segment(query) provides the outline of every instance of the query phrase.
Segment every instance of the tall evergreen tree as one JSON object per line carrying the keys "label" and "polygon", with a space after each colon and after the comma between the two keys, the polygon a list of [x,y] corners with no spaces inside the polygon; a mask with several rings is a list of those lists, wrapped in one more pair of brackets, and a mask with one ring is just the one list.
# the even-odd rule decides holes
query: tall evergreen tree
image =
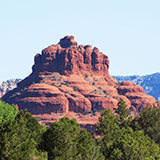
{"label": "tall evergreen tree", "polygon": [[120,100],[117,105],[119,107],[115,110],[115,114],[116,112],[118,114],[119,122],[121,128],[124,127],[125,127],[129,124],[126,124],[129,122],[128,119],[126,119],[129,115],[129,114],[126,103],[123,99],[120,99]]}
{"label": "tall evergreen tree", "polygon": [[104,158],[101,152],[100,153],[100,148],[97,146],[93,137],[90,133],[83,129],[81,130],[75,119],[70,119],[66,117],[64,117],[58,122],[53,123],[49,129],[44,133],[43,138],[43,142],[41,146],[44,150],[48,152],[48,156],[49,160],[98,160],[103,160]]}
{"label": "tall evergreen tree", "polygon": [[160,145],[160,106],[156,107],[155,107],[147,106],[149,107],[144,107],[138,116],[132,121],[131,126],[134,130],[144,130],[144,133],[150,136],[154,141]]}
{"label": "tall evergreen tree", "polygon": [[43,140],[42,148],[48,152],[48,156],[49,160],[64,160],[62,159],[70,160],[74,160],[74,158],[77,152],[76,148],[77,142],[77,135],[78,135],[80,130],[80,126],[77,124],[75,119],[73,119],[71,120],[66,117],[64,117],[58,122],[53,123],[48,130],[44,133],[43,138],[44,142]]}
{"label": "tall evergreen tree", "polygon": [[[12,116],[6,116],[7,117],[7,121],[2,121],[1,125],[0,126],[0,159],[3,160],[31,160],[36,157],[36,158],[45,160],[47,158],[47,154],[43,152],[41,152],[38,148],[38,143],[39,143],[42,132],[41,126],[40,126],[38,122],[35,118],[31,116],[31,114],[25,111],[19,111],[21,112],[16,111],[17,116],[13,116],[14,114],[15,115],[13,108],[8,103],[7,107],[11,107],[11,111],[7,114],[11,113]],[[4,108],[7,104],[2,104],[5,105]],[[39,140],[37,138],[38,136]]]}
{"label": "tall evergreen tree", "polygon": [[88,132],[84,129],[82,129],[78,137],[77,149],[77,153],[75,159],[76,160],[104,160],[104,156],[103,155],[100,151],[100,146],[97,146],[95,140],[90,132]]}
{"label": "tall evergreen tree", "polygon": [[119,108],[117,109],[117,113],[118,115],[113,114],[109,109],[105,111],[99,119],[99,122],[97,126],[97,134],[101,136],[99,140],[99,143],[101,147],[101,150],[106,160],[142,160],[146,158],[154,157],[158,156],[159,152],[159,146],[152,140],[146,135],[144,135],[143,130],[139,131],[133,131],[133,129],[129,127],[127,117],[127,112],[124,104],[122,100],[121,99],[121,103],[119,103]]}

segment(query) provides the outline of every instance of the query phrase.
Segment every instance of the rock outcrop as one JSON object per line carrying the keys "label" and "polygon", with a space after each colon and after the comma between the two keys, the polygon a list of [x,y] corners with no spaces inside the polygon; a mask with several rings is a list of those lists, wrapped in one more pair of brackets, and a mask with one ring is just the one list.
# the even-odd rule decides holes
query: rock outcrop
{"label": "rock outcrop", "polygon": [[126,81],[130,81],[137,84],[138,85],[142,86],[146,93],[156,98],[156,100],[160,100],[160,73],[155,73],[153,74],[141,76],[135,76],[137,75],[129,76],[114,76],[118,82]]}
{"label": "rock outcrop", "polygon": [[146,95],[142,88],[129,82],[123,82],[118,84],[116,80],[109,75],[109,61],[108,56],[100,52],[97,47],[92,48],[90,45],[78,45],[73,36],[67,36],[62,38],[58,44],[50,46],[42,50],[42,53],[35,56],[35,63],[32,68],[32,73],[25,79],[18,83],[17,87],[2,97],[2,100],[9,103],[17,104],[20,109],[24,109],[26,108],[42,122],[49,123],[56,120],[64,115],[76,118],[80,124],[84,125],[84,124],[88,125],[96,123],[101,112],[108,108],[112,110],[117,107],[117,103],[121,98],[125,100],[129,109],[136,111],[141,107],[149,104],[153,106],[156,106],[156,101],[153,97]]}
{"label": "rock outcrop", "polygon": [[4,95],[9,91],[12,90],[17,87],[17,83],[20,82],[20,79],[9,79],[11,80],[4,81],[0,86],[0,98]]}
{"label": "rock outcrop", "polygon": [[145,93],[142,87],[132,83],[133,82],[126,81],[124,81],[120,83],[117,89],[118,89],[118,93],[121,95],[123,95],[129,99],[132,105],[132,108],[138,112],[140,112],[141,111],[143,107],[148,106],[153,106],[153,107],[157,105],[157,103],[155,103],[155,98],[149,95],[145,94]]}

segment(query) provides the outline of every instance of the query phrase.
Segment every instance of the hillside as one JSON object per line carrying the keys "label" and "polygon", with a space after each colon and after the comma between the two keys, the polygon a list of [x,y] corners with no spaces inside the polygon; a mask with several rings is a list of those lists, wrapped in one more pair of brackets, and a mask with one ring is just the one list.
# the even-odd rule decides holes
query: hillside
{"label": "hillside", "polygon": [[1,97],[7,93],[9,91],[15,88],[16,88],[18,81],[19,83],[21,79],[9,79],[11,80],[4,81],[0,86],[0,97]]}
{"label": "hillside", "polygon": [[113,76],[118,82],[125,81],[130,81],[138,85],[142,86],[146,93],[154,97],[158,100],[160,100],[160,73],[154,73],[154,74],[142,76],[135,76],[137,75],[133,76]]}
{"label": "hillside", "polygon": [[[160,73],[155,73],[153,74],[141,76],[137,75],[129,76],[113,76],[118,82],[127,81],[131,81],[131,82],[143,87],[144,91],[148,94],[154,97],[155,98],[157,99],[155,100],[160,100]],[[0,89],[0,96],[1,98],[4,94],[13,89],[17,86],[17,83],[22,79],[12,79],[10,80],[5,81],[1,84]]]}

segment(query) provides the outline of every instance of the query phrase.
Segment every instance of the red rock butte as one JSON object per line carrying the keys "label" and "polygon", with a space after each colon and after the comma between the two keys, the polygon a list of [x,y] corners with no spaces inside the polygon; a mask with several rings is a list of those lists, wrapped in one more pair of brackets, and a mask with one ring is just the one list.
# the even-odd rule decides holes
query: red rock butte
{"label": "red rock butte", "polygon": [[2,100],[8,103],[18,105],[19,109],[26,109],[36,117],[43,123],[47,124],[57,120],[63,116],[67,116],[72,118],[76,118],[81,125],[92,125],[96,123],[100,114],[106,109],[109,108],[113,111],[114,108],[117,108],[117,104],[120,99],[121,98],[125,100],[129,109],[134,112],[141,111],[142,107],[147,105],[156,106],[157,102],[152,96],[147,95],[141,87],[130,82],[117,83],[115,79],[109,75],[109,60],[108,56],[99,51],[97,47],[92,48],[92,45],[78,45],[73,36],[64,36],[58,44],[50,46],[42,50],[42,53],[35,56],[35,62],[32,68],[32,73],[25,79],[18,83],[17,87],[2,97]]}

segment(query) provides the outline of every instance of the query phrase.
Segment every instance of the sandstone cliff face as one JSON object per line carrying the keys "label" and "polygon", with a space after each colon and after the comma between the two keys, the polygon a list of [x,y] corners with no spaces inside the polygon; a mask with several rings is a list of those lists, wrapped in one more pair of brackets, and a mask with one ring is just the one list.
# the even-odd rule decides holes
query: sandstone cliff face
{"label": "sandstone cliff face", "polygon": [[132,105],[132,108],[133,106],[135,110],[136,108],[136,111],[140,112],[141,111],[143,107],[148,106],[155,106],[158,104],[155,102],[155,98],[146,94],[145,93],[142,87],[132,83],[133,82],[126,81],[124,81],[120,83],[117,89],[118,89],[118,93],[127,97],[130,101]]}
{"label": "sandstone cliff face", "polygon": [[42,50],[42,53],[35,56],[35,63],[32,68],[33,72],[25,79],[18,83],[17,88],[7,93],[2,99],[7,102],[17,104],[20,109],[26,108],[33,114],[41,120],[46,123],[52,122],[65,115],[70,117],[77,118],[78,122],[82,124],[96,124],[98,117],[105,109],[109,108],[113,111],[117,106],[118,101],[122,98],[126,101],[129,109],[136,111],[141,107],[149,104],[153,106],[156,106],[156,101],[153,97],[146,95],[142,88],[129,82],[123,82],[118,84],[116,80],[109,75],[109,60],[107,56],[100,52],[98,48],[87,45],[78,45],[73,36],[65,36],[57,45],[52,45]]}
{"label": "sandstone cliff face", "polygon": [[152,74],[143,76],[135,76],[137,75],[133,76],[114,76],[117,80],[117,81],[121,82],[122,81],[130,81],[137,84],[138,85],[142,86],[146,93],[156,98],[156,100],[160,100],[160,86],[159,88],[160,84],[160,73],[156,73]]}
{"label": "sandstone cliff face", "polygon": [[77,46],[77,41],[76,43],[73,36],[67,36],[60,40],[60,41],[58,45],[54,45],[50,46],[42,51],[42,54],[37,54],[35,58],[35,64],[33,67],[33,72],[57,72],[64,75],[68,75],[73,74],[80,75],[85,73],[102,75],[104,76],[108,76],[109,61],[107,56],[101,53],[98,48],[94,47],[92,50],[92,47],[88,45],[86,46],[82,46],[84,45]]}

